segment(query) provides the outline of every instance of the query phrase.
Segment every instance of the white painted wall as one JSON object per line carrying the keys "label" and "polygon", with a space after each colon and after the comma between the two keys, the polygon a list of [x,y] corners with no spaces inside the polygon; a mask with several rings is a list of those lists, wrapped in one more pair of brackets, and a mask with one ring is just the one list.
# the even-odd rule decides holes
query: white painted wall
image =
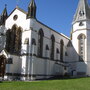
{"label": "white painted wall", "polygon": [[[18,24],[17,25],[22,27],[24,31],[25,30],[28,30],[30,25],[30,20],[28,19],[26,19],[26,14],[22,12],[18,9],[16,8],[10,15],[6,21],[5,27],[8,29],[12,29],[11,28],[14,24]],[[13,20],[14,15],[17,15],[18,16],[17,20]]]}
{"label": "white painted wall", "polygon": [[[70,39],[66,36],[55,31],[45,25],[34,19],[28,19],[26,18],[26,14],[22,12],[18,9],[16,8],[10,15],[6,21],[6,22],[5,26],[7,30],[12,28],[12,27],[15,23],[18,27],[22,27],[22,45],[21,54],[25,54],[27,55],[23,55],[20,57],[12,55],[11,56],[13,59],[13,64],[9,65],[8,66],[7,72],[10,73],[19,73],[23,74],[27,75],[25,74],[43,75],[63,75],[64,73],[64,66],[60,64],[61,65],[57,64],[56,63],[57,58],[56,55],[56,49],[58,48],[60,53],[60,41],[63,40],[64,44],[64,49],[63,58],[64,60],[62,61],[66,62],[73,61],[72,56],[71,58],[71,53],[73,49],[69,49],[67,46],[68,43]],[[38,33],[41,28],[42,28],[43,32],[44,32],[44,36],[43,41],[44,39],[43,46],[43,58],[38,58],[37,55],[38,51],[37,53],[38,41]],[[45,48],[47,44],[49,47],[48,56],[50,59],[51,41],[51,35],[54,35],[55,39],[54,61],[49,59],[44,59],[46,56],[46,52]],[[32,48],[31,41],[33,37],[36,41],[36,46],[34,48],[34,54],[36,54],[36,56],[30,56],[31,53],[32,55]],[[26,38],[30,39],[29,40],[29,44],[28,45],[24,43]],[[18,19],[16,20],[17,21],[13,20],[14,15],[18,15]],[[60,60],[60,54],[58,54],[58,60]],[[68,56],[65,56],[65,52],[69,53],[68,54]],[[36,79],[41,78],[38,76],[36,76]],[[27,79],[25,78],[25,77],[21,79],[23,80]],[[46,78],[44,77],[46,76],[42,77],[42,78]]]}
{"label": "white painted wall", "polygon": [[11,59],[12,57],[12,62],[14,63],[11,64],[7,64],[7,68],[8,68],[6,72],[7,73],[15,73],[13,74],[18,73],[20,74],[21,72],[21,66],[22,62],[21,57],[13,55],[10,55]]}
{"label": "white painted wall", "polygon": [[[87,60],[89,59],[87,59],[89,55],[88,54],[90,51],[88,47],[90,44],[88,43],[89,39],[88,36],[89,38],[89,33],[88,35],[89,31],[88,28],[89,30],[89,26],[87,22],[88,21],[82,21],[84,25],[83,26],[79,26],[79,23],[81,22],[76,22],[73,26],[73,31],[72,38],[72,42],[73,46],[76,51],[77,55],[76,57],[76,61],[79,61],[79,55],[78,57],[79,53],[79,46],[78,37],[80,34],[84,34],[86,36],[85,43],[85,58],[84,62],[77,62],[77,67],[76,65],[77,71],[77,72],[81,73],[85,73],[88,74],[87,71],[87,62],[88,64]],[[87,34],[87,32],[88,32],[88,33]]]}

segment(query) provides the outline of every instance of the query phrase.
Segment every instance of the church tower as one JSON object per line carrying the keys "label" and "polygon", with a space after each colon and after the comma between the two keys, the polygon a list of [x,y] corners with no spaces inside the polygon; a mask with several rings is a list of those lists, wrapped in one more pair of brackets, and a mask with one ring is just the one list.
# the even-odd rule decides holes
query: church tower
{"label": "church tower", "polygon": [[27,18],[36,18],[36,5],[34,0],[31,0],[31,1],[28,7],[28,11]]}
{"label": "church tower", "polygon": [[77,69],[77,74],[86,75],[90,76],[90,8],[88,4],[88,0],[79,0],[78,7],[74,16],[74,18],[72,24],[72,30],[73,28],[72,33],[72,43],[75,50],[77,54],[76,63],[77,61],[77,67],[76,71]]}

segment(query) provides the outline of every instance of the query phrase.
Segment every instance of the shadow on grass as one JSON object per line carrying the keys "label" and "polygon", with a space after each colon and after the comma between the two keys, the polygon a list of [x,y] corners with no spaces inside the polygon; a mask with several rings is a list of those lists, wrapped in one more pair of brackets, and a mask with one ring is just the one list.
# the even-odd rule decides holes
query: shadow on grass
{"label": "shadow on grass", "polygon": [[11,81],[0,81],[0,84],[5,83],[11,83]]}
{"label": "shadow on grass", "polygon": [[77,79],[86,78],[90,78],[90,77],[71,77],[65,76],[61,76],[59,77],[53,77],[46,79],[38,79],[35,81],[42,80],[40,81],[51,80],[68,80]]}
{"label": "shadow on grass", "polygon": [[[65,76],[54,76],[56,77],[47,78],[49,79],[43,78],[45,79],[37,79],[32,81],[42,81],[55,80],[70,80],[77,79],[81,79],[82,78],[82,79],[86,78],[90,78],[90,77],[75,77]],[[18,82],[18,81],[22,82],[24,81],[18,80],[19,81],[14,80],[10,81],[6,80],[8,81],[0,81],[0,83],[7,83]]]}

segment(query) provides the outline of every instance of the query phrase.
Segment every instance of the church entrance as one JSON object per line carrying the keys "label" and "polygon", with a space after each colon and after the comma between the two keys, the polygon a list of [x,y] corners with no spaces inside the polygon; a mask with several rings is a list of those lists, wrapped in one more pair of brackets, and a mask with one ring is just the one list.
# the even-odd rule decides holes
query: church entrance
{"label": "church entrance", "polygon": [[0,77],[4,77],[6,64],[6,57],[4,55],[0,55]]}

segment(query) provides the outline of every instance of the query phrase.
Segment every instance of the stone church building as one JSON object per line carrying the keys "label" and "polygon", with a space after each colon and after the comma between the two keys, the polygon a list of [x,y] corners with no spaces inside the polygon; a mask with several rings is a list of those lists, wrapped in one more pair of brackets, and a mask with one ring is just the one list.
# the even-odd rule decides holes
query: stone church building
{"label": "stone church building", "polygon": [[90,76],[90,41],[89,43],[90,37],[90,7],[87,0],[79,0],[78,7],[74,16],[72,23],[72,27],[71,36],[70,38],[56,31],[37,20],[36,15],[36,10],[37,8],[34,0],[31,0],[31,1],[28,7],[28,12],[25,11],[18,7],[18,6],[8,15],[6,6],[0,16],[0,77],[4,77],[4,79],[13,80],[17,79],[18,80],[28,80],[45,79],[58,76],[62,76],[66,75],[75,76],[81,75],[82,76]]}

